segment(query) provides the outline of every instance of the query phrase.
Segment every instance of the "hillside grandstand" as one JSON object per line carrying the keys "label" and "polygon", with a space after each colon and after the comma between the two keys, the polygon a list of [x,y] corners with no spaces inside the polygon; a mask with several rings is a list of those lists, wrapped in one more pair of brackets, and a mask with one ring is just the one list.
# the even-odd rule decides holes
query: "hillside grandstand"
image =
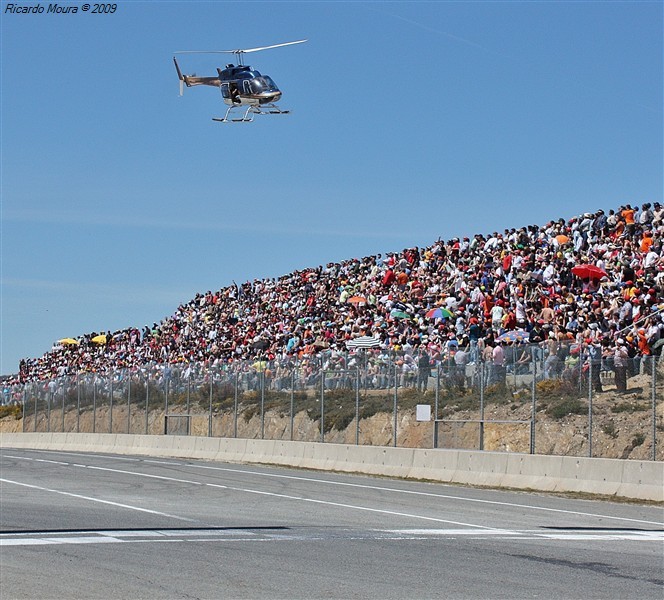
{"label": "hillside grandstand", "polygon": [[415,247],[296,271],[278,278],[249,281],[202,293],[177,307],[173,314],[150,326],[93,332],[74,338],[62,338],[42,357],[22,359],[10,383],[22,383],[91,372],[103,373],[113,369],[137,369],[150,365],[202,364],[213,367],[240,361],[279,361],[317,357],[328,360],[347,355],[360,337],[378,352],[397,353],[406,364],[433,366],[450,359],[461,365],[482,360],[501,366],[505,345],[538,344],[546,356],[555,356],[561,347],[579,351],[588,360],[609,360],[619,392],[629,365],[661,351],[664,329],[660,311],[664,296],[664,260],[662,238],[664,231],[664,206],[646,203],[638,207],[627,204],[615,210],[599,210],[573,217],[460,239],[438,240],[426,248]]}

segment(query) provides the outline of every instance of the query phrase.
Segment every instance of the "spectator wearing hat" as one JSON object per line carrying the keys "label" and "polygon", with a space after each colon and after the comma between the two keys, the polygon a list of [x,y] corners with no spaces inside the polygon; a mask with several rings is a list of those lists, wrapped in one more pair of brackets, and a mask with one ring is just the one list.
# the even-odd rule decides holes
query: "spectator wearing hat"
{"label": "spectator wearing hat", "polygon": [[573,345],[564,360],[564,368],[562,376],[566,380],[570,381],[575,387],[578,383],[579,379],[579,373],[581,366],[581,349],[579,345]]}

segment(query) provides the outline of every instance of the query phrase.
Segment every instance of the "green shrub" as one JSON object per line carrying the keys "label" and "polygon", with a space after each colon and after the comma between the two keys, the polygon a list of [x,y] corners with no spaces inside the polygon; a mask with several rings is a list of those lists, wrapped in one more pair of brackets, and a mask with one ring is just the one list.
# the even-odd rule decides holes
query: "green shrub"
{"label": "green shrub", "polygon": [[22,406],[12,405],[14,406],[0,406],[0,419],[6,418],[8,417],[12,417],[17,420],[22,418]]}
{"label": "green shrub", "polygon": [[553,418],[560,419],[572,414],[585,414],[588,410],[588,405],[586,403],[574,398],[567,398],[557,402],[553,402],[547,406],[546,413]]}
{"label": "green shrub", "polygon": [[623,402],[619,404],[612,407],[611,409],[613,413],[620,413],[624,412],[633,413],[638,411],[642,411],[649,410],[651,407],[646,404],[632,403],[627,402]]}
{"label": "green shrub", "polygon": [[603,433],[614,439],[618,438],[618,434],[615,427],[615,423],[613,421],[609,421],[602,424],[601,429]]}
{"label": "green shrub", "polygon": [[547,379],[541,381],[536,384],[536,395],[538,400],[551,399],[563,399],[570,396],[578,394],[578,389],[571,381],[564,379]]}

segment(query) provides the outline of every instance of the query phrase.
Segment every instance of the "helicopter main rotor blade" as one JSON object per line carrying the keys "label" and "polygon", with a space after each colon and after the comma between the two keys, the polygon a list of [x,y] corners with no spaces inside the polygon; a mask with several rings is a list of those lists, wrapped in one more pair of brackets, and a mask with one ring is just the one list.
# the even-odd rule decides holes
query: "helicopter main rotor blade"
{"label": "helicopter main rotor blade", "polygon": [[305,39],[303,40],[294,41],[283,43],[267,46],[241,50],[235,51],[236,52],[241,52],[246,53],[259,51],[276,48],[286,46],[303,43],[309,41]]}
{"label": "helicopter main rotor blade", "polygon": [[259,51],[285,46],[303,43],[309,40],[304,39],[304,40],[293,41],[269,46],[246,49],[242,49],[219,51],[220,50],[212,51],[178,51],[174,54],[184,54],[207,53],[213,54],[216,53],[223,53],[240,54]]}

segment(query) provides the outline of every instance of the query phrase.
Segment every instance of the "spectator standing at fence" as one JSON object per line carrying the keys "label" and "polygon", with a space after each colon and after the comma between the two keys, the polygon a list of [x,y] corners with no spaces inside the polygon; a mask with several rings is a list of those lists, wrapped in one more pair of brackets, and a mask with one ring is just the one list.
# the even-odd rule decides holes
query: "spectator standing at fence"
{"label": "spectator standing at fence", "polygon": [[431,374],[431,363],[430,358],[426,350],[422,349],[419,356],[417,365],[418,367],[418,391],[426,392],[428,385],[428,381]]}
{"label": "spectator standing at fence", "polygon": [[456,372],[455,377],[457,386],[460,391],[465,390],[466,376],[466,368],[469,362],[470,354],[466,349],[468,345],[466,339],[463,339],[459,348],[454,356],[455,370]]}
{"label": "spectator standing at fence", "polygon": [[661,337],[660,320],[659,316],[657,315],[647,319],[645,322],[646,338],[652,355],[657,355],[661,354],[661,344],[657,344]]}
{"label": "spectator standing at fence", "polygon": [[614,353],[614,367],[616,390],[621,393],[625,393],[627,390],[627,374],[629,355],[625,340],[620,337],[617,341]]}
{"label": "spectator standing at fence", "polygon": [[470,325],[468,331],[468,335],[470,346],[470,362],[477,362],[480,355],[480,350],[478,347],[478,343],[482,335],[482,329],[477,318],[472,316],[469,321]]}
{"label": "spectator standing at fence", "polygon": [[505,384],[506,369],[505,368],[505,353],[501,342],[496,342],[496,343],[492,351],[492,358],[495,381],[501,385]]}
{"label": "spectator standing at fence", "polygon": [[594,391],[600,393],[603,391],[601,380],[601,367],[602,351],[601,346],[591,339],[587,339],[588,362],[591,373],[591,384]]}

